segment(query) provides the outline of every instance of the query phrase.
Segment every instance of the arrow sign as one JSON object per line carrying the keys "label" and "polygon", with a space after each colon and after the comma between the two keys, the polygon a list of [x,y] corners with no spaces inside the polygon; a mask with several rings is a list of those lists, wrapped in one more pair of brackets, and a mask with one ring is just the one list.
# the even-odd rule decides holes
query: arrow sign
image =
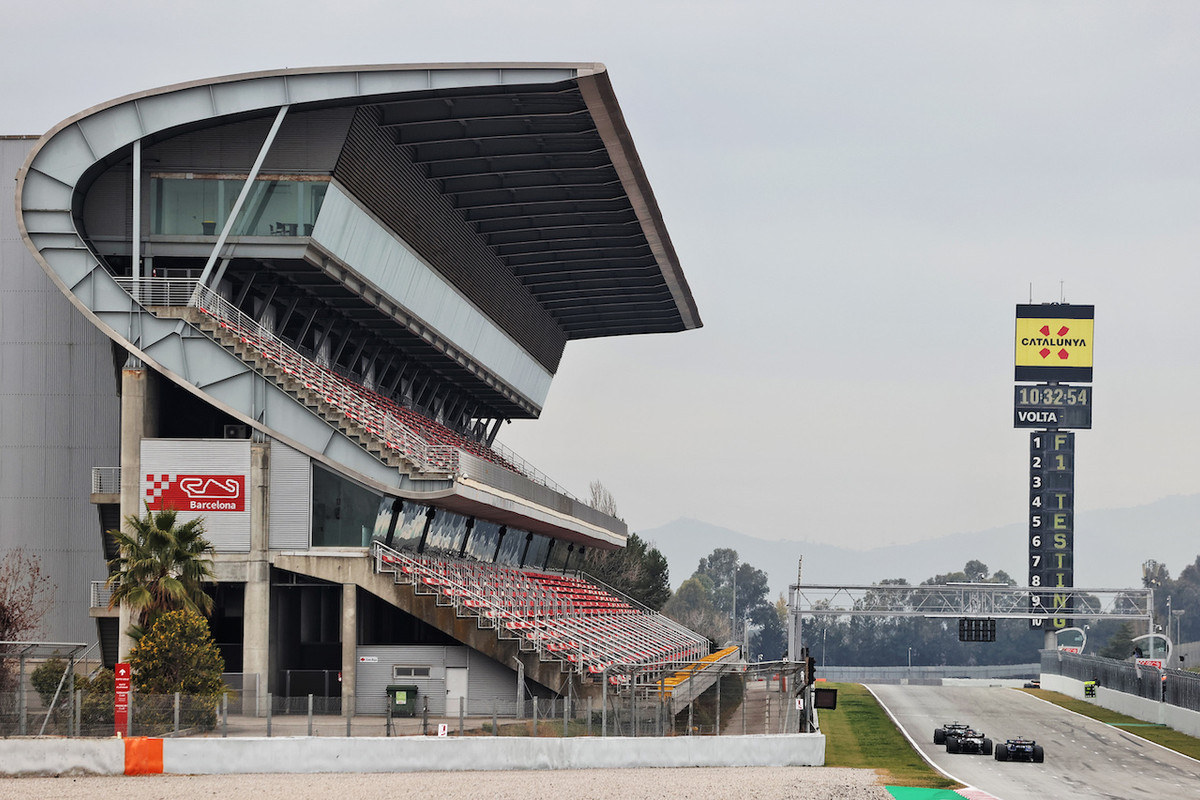
{"label": "arrow sign", "polygon": [[114,733],[118,738],[128,736],[128,700],[131,687],[131,666],[127,663],[117,663],[114,668]]}

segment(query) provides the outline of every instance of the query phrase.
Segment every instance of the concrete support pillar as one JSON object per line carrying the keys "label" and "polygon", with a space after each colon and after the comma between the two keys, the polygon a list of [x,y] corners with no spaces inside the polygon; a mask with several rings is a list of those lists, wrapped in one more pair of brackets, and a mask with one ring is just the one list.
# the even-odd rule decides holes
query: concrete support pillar
{"label": "concrete support pillar", "polygon": [[265,703],[269,689],[270,661],[270,573],[269,550],[269,492],[270,454],[269,443],[251,443],[250,488],[251,507],[250,522],[250,543],[244,599],[243,634],[243,673],[249,681],[249,675],[257,676],[257,697],[254,715],[266,714]]}
{"label": "concrete support pillar", "polygon": [[[126,529],[125,519],[130,516],[139,517],[145,514],[140,489],[140,447],[142,439],[154,436],[157,431],[157,399],[151,372],[131,357],[130,362],[122,371],[121,393],[120,452],[121,469],[120,482],[120,508],[122,529]],[[133,617],[129,607],[122,602],[119,612],[119,628],[118,661],[127,663],[134,641],[126,634]]]}
{"label": "concrete support pillar", "polygon": [[341,690],[343,715],[355,715],[357,648],[357,584],[351,583],[343,583],[341,629],[342,655],[342,675]]}

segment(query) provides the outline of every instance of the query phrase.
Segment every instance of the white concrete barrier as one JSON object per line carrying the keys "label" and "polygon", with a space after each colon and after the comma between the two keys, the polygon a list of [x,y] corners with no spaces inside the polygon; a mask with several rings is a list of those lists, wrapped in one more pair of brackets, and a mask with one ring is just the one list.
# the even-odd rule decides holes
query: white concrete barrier
{"label": "white concrete barrier", "polygon": [[720,737],[606,738],[413,737],[340,739],[316,738],[173,739],[164,743],[163,772],[183,774],[251,773],[463,771],[480,770],[549,770],[591,768],[711,766],[815,766],[824,764],[824,736],[819,734]]}
{"label": "white concrete barrier", "polygon": [[0,740],[0,775],[123,774],[131,771],[131,753],[137,751],[137,771],[182,774],[295,773],[537,770],[649,767],[822,766],[825,758],[825,736],[818,734],[752,736],[636,738],[567,738],[441,737],[345,738],[271,737],[161,739],[161,765],[148,767],[142,740],[70,740],[66,739]]}
{"label": "white concrete barrier", "polygon": [[123,741],[116,739],[0,739],[0,775],[17,777],[67,775],[119,775],[125,772],[125,750]]}
{"label": "white concrete barrier", "polygon": [[1144,721],[1163,725],[1194,737],[1200,737],[1200,713],[1161,702],[1098,686],[1095,699],[1084,696],[1084,682],[1063,676],[1042,674],[1042,688],[1059,692]]}

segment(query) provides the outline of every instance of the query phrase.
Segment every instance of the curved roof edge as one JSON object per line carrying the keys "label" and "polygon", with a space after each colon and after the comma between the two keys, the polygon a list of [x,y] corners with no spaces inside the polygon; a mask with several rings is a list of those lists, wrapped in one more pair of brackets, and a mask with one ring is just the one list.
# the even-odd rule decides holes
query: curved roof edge
{"label": "curved roof edge", "polygon": [[619,144],[621,159],[613,152],[613,163],[670,289],[687,329],[694,329],[702,326],[697,307],[678,261],[678,257],[666,229],[661,212],[617,101],[607,73],[600,64],[600,69],[588,75],[580,75],[578,83],[603,140]]}

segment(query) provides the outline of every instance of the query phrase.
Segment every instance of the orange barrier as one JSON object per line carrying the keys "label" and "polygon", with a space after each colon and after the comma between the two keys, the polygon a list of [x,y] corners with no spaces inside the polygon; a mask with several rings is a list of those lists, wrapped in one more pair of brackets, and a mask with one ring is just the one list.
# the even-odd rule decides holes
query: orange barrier
{"label": "orange barrier", "polygon": [[132,737],[124,739],[125,749],[125,775],[163,774],[163,740],[159,738],[137,737]]}

